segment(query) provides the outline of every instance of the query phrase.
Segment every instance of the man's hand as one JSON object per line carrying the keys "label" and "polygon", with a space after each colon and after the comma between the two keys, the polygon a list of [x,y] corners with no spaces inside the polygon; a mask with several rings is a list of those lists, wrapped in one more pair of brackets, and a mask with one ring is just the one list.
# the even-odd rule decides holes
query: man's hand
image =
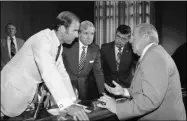
{"label": "man's hand", "polygon": [[109,86],[105,83],[105,86],[106,90],[115,95],[124,95],[124,90],[119,84],[114,81],[111,82],[116,86],[113,88]]}
{"label": "man's hand", "polygon": [[112,98],[107,95],[105,95],[101,97],[97,100],[104,102],[106,104],[100,104],[102,103],[97,104],[98,107],[105,108],[112,112],[112,113],[116,114],[117,113],[116,110],[116,100]]}
{"label": "man's hand", "polygon": [[80,106],[74,105],[71,106],[67,108],[66,109],[67,113],[75,118],[73,119],[76,120],[77,120],[76,118],[78,118],[78,120],[84,120],[89,120],[89,119],[86,113],[85,112],[84,108]]}

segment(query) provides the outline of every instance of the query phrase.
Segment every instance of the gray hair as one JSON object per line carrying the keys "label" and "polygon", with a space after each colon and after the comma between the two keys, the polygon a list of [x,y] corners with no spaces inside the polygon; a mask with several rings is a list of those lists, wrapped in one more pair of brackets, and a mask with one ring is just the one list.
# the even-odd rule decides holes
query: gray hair
{"label": "gray hair", "polygon": [[142,36],[146,34],[148,35],[150,39],[149,38],[150,44],[152,42],[159,43],[158,33],[155,27],[151,24],[145,23],[143,23],[138,25],[137,24],[136,28],[139,28],[139,36]]}
{"label": "gray hair", "polygon": [[85,30],[89,27],[93,27],[95,31],[95,28],[92,22],[91,22],[87,20],[86,20],[82,22],[81,22],[79,31]]}

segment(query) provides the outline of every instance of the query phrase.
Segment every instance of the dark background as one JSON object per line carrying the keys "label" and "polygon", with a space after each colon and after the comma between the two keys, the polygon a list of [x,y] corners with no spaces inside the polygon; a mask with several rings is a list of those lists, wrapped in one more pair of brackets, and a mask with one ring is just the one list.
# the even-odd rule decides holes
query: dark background
{"label": "dark background", "polygon": [[[88,20],[94,22],[94,1],[38,1],[1,1],[1,37],[4,37],[6,35],[5,32],[4,27],[8,22],[12,22],[16,25],[18,29],[17,36],[22,38],[26,40],[30,36],[39,31],[46,28],[50,28],[54,19],[58,14],[59,12],[67,10],[67,11],[71,11],[78,15],[82,20]],[[186,1],[153,1],[155,6],[155,25],[159,33],[160,42],[168,52],[171,55],[182,43],[186,42]]]}
{"label": "dark background", "polygon": [[[51,27],[54,19],[61,11],[71,11],[79,16],[83,20],[88,20],[94,22],[94,1],[69,1],[71,2],[65,1],[39,1],[41,2],[35,1],[1,1],[1,38],[6,36],[4,26],[9,22],[14,23],[17,27],[18,33],[17,31],[17,36],[25,40],[35,33],[43,29]],[[175,50],[182,44],[187,41],[186,40],[186,1],[156,1],[158,2],[152,1],[154,3],[155,13],[155,26],[159,34],[160,42],[171,56]],[[96,88],[92,85],[90,89],[92,91]],[[93,94],[94,97],[94,91]]]}
{"label": "dark background", "polygon": [[22,38],[26,40],[29,37],[35,33],[43,29],[52,27],[53,21],[61,11],[70,11],[76,14],[80,17],[81,20],[88,20],[92,22],[94,21],[94,2],[92,1],[73,1],[69,2],[63,1],[26,1],[1,1],[1,37],[2,37],[6,36],[4,27],[8,22],[12,22],[13,23],[17,26],[18,32],[17,31],[17,36]]}

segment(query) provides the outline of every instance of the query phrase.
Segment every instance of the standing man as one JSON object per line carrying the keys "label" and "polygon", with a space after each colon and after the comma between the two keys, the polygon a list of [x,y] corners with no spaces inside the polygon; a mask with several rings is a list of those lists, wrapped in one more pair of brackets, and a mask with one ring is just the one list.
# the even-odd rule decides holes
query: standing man
{"label": "standing man", "polygon": [[60,110],[66,110],[69,115],[76,116],[80,120],[88,120],[88,117],[82,108],[73,104],[76,98],[74,93],[70,79],[67,73],[63,63],[62,58],[58,56],[62,53],[63,49],[60,44],[64,43],[71,44],[74,39],[78,36],[78,30],[80,25],[78,17],[74,14],[70,12],[66,11],[62,12],[57,16],[55,25],[53,30],[47,29],[41,31],[35,34],[28,39],[22,48],[6,66],[2,69],[1,74],[1,113],[7,116],[12,117],[17,116],[24,112],[28,106],[32,103],[37,87],[40,83],[44,82],[47,87],[54,98]]}
{"label": "standing man", "polygon": [[79,37],[78,36],[79,41],[74,43],[70,48],[66,47],[64,48],[63,57],[65,66],[67,71],[69,75],[73,85],[78,89],[79,95],[79,99],[83,100],[87,99],[87,95],[88,89],[87,85],[89,80],[87,80],[88,76],[92,69],[93,69],[94,76],[95,76],[98,89],[100,94],[104,92],[104,78],[103,73],[101,68],[100,53],[99,48],[96,44],[92,43],[93,41],[95,30],[95,28],[93,24],[89,21],[83,21],[80,26]]}
{"label": "standing man", "polygon": [[129,26],[125,25],[119,25],[119,26],[116,31],[115,40],[112,42],[103,44],[101,48],[101,53],[102,65],[106,83],[111,86],[114,87],[114,85],[112,81],[114,81],[120,84],[122,87],[129,88],[132,80],[134,69],[137,57],[133,52],[131,45],[129,42],[131,35],[131,29]]}
{"label": "standing man", "polygon": [[182,98],[181,85],[178,71],[176,66],[173,60],[169,54],[165,50],[161,45],[158,45],[159,41],[157,31],[153,25],[145,23],[136,26],[133,33],[133,37],[131,41],[134,53],[136,53],[141,56],[139,60],[139,64],[136,69],[135,74],[129,89],[120,87],[116,82],[116,88],[109,87],[108,85],[105,85],[108,91],[112,93],[129,97],[131,98],[121,102],[117,102],[112,98],[107,96],[103,96],[100,100],[106,102],[106,106],[98,105],[108,109],[117,115],[120,120],[124,120],[135,117],[140,116],[140,120],[186,120],[185,110]]}
{"label": "standing man", "polygon": [[16,28],[16,26],[14,24],[10,23],[9,23],[5,26],[5,30],[7,34],[7,37],[1,39],[1,70],[10,60],[10,59],[14,57],[14,56],[20,49],[23,45],[25,41],[21,39],[16,37],[15,35],[17,31]]}

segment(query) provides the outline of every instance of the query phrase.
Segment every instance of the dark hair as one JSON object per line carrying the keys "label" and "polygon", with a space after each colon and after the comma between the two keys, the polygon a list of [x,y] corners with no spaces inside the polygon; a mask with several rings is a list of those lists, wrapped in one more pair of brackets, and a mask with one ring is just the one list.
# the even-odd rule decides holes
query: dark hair
{"label": "dark hair", "polygon": [[131,30],[130,26],[124,25],[119,25],[116,31],[116,33],[119,32],[122,34],[129,34],[130,33],[131,35]]}
{"label": "dark hair", "polygon": [[78,21],[79,22],[80,21],[79,17],[74,14],[74,13],[68,11],[64,11],[60,13],[56,18],[54,23],[53,28],[54,29],[57,31],[60,26],[63,25],[64,25],[66,29],[69,28],[70,24],[71,26],[72,21]]}
{"label": "dark hair", "polygon": [[12,23],[7,23],[5,26],[5,30],[7,33],[7,29],[9,25],[13,25],[16,29],[16,26]]}

